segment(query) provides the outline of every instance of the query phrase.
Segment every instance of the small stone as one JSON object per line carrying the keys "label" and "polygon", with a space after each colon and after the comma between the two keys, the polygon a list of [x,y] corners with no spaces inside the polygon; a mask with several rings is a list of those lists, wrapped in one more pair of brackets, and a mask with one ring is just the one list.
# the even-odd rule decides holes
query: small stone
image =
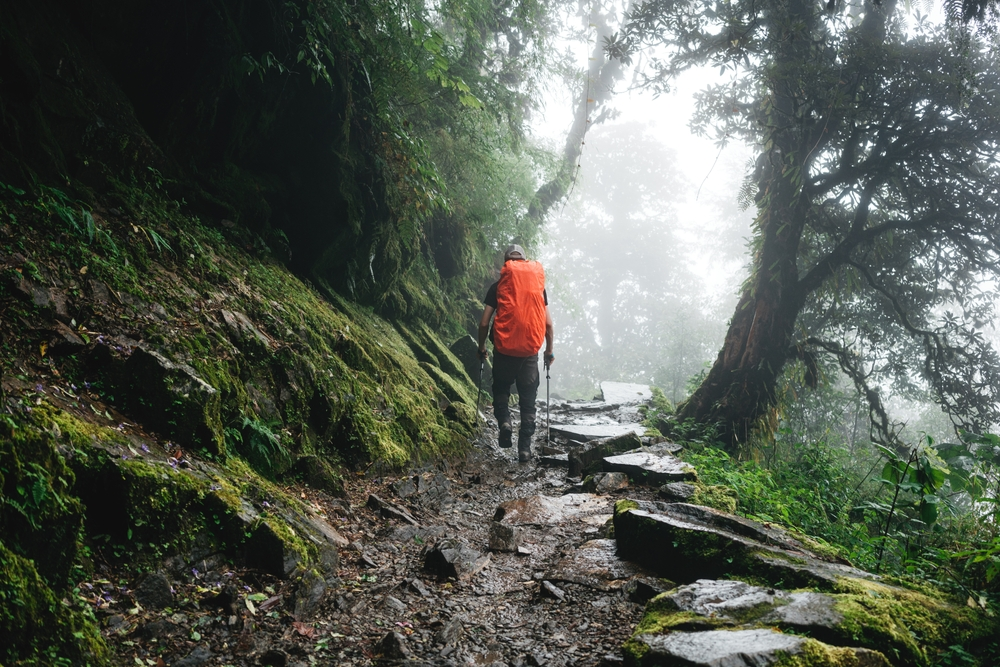
{"label": "small stone", "polygon": [[582,491],[600,494],[605,494],[625,489],[628,487],[629,483],[628,475],[622,472],[611,472],[607,473],[597,473],[592,477],[585,480]]}
{"label": "small stone", "polygon": [[540,590],[542,594],[564,602],[566,596],[564,591],[550,582],[546,580],[542,582],[542,586]]}
{"label": "small stone", "polygon": [[528,556],[533,553],[527,548],[523,546],[518,546],[516,552],[518,556]]}
{"label": "small stone", "polygon": [[494,521],[490,524],[489,541],[489,549],[494,551],[513,552],[519,548],[522,537],[522,532],[518,527]]}
{"label": "small stone", "polygon": [[432,593],[423,582],[423,581],[418,578],[409,579],[409,587],[424,598],[432,597]]}
{"label": "small stone", "polygon": [[452,619],[443,625],[439,631],[435,634],[435,641],[440,644],[449,645],[457,644],[462,635],[464,627],[460,619]]}
{"label": "small stone", "polygon": [[392,503],[386,501],[371,493],[366,504],[368,508],[378,512],[382,518],[399,520],[415,526],[419,524],[406,509]]}
{"label": "small stone", "polygon": [[162,609],[172,605],[174,598],[170,582],[162,572],[156,572],[147,576],[135,590],[135,598],[142,606],[152,609]]}
{"label": "small stone", "polygon": [[409,654],[409,650],[406,644],[406,640],[404,636],[397,632],[390,632],[384,636],[375,647],[376,654],[380,655],[384,658],[392,660],[402,660],[407,658]]}
{"label": "small stone", "polygon": [[450,577],[460,580],[468,579],[485,568],[490,561],[489,553],[484,556],[461,542],[451,539],[441,541],[428,551],[425,560],[425,568],[441,577]]}
{"label": "small stone", "polygon": [[400,600],[392,596],[386,596],[384,601],[386,608],[396,612],[402,613],[407,610],[407,605]]}

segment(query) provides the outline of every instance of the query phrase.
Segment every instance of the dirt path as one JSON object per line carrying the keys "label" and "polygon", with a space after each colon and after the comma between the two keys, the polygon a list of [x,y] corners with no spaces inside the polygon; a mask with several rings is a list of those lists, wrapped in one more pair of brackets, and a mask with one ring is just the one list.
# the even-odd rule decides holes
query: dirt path
{"label": "dirt path", "polygon": [[[644,598],[634,582],[644,574],[615,559],[613,540],[605,539],[617,495],[580,494],[562,468],[516,463],[516,449],[502,450],[495,446],[495,427],[489,422],[481,443],[463,464],[450,468],[419,471],[403,477],[354,480],[345,501],[305,487],[295,491],[351,543],[340,550],[338,581],[315,582],[316,594],[310,604],[307,578],[297,586],[251,571],[233,570],[209,557],[170,582],[173,590],[169,605],[162,609],[132,608],[136,591],[95,582],[95,594],[111,598],[102,611],[108,639],[124,663],[197,667],[201,665],[270,665],[279,666],[397,664],[428,665],[621,665],[620,647],[640,617]],[[583,404],[563,404],[555,418],[605,424],[639,420],[635,407],[623,410]],[[490,529],[499,506],[507,502],[504,522],[515,535],[514,551],[490,550]],[[457,573],[433,565],[441,546],[462,550]]]}

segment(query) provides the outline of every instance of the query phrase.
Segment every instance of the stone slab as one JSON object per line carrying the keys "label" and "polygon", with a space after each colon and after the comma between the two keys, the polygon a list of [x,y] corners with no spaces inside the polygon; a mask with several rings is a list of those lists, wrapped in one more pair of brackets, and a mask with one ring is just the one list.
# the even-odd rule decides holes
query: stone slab
{"label": "stone slab", "polygon": [[651,574],[648,570],[618,558],[616,552],[617,548],[614,539],[595,539],[584,543],[559,560],[545,575],[547,580],[576,583],[600,590],[617,590],[636,578],[651,578]]}
{"label": "stone slab", "polygon": [[511,525],[525,525],[554,526],[570,521],[581,521],[585,523],[589,517],[599,517],[605,521],[612,503],[609,498],[586,493],[576,493],[555,497],[538,495],[520,498],[500,503],[492,520]]}
{"label": "stone slab", "polygon": [[763,524],[707,507],[678,503],[618,501],[614,523],[619,555],[649,567],[663,576],[682,582],[724,576],[752,576],[760,580],[791,587],[815,587],[831,591],[841,577],[876,579],[875,575],[862,571],[831,555],[813,551],[810,544],[778,527]]}
{"label": "stone slab", "polygon": [[649,666],[722,667],[767,667],[804,653],[809,643],[820,650],[810,651],[808,664],[812,667],[833,667],[850,663],[856,667],[889,667],[889,663],[881,653],[859,648],[832,648],[805,637],[783,634],[766,628],[734,631],[676,632],[664,635],[639,635],[631,641],[646,647],[639,664],[643,667]]}
{"label": "stone slab", "polygon": [[650,385],[629,383],[606,381],[600,383],[602,400],[606,403],[616,405],[640,403],[645,403],[652,399],[652,393]]}
{"label": "stone slab", "polygon": [[640,424],[613,424],[574,425],[552,424],[550,428],[551,435],[560,436],[570,439],[576,439],[586,441],[619,436],[629,433],[634,433],[641,435],[645,432],[646,428]]}
{"label": "stone slab", "polygon": [[569,452],[568,459],[569,477],[578,477],[606,456],[631,450],[642,444],[638,434],[633,430],[618,436],[593,440],[580,447]]}
{"label": "stone slab", "polygon": [[624,472],[636,483],[651,485],[660,485],[671,482],[688,482],[697,480],[697,475],[693,467],[670,454],[658,454],[641,450],[618,455],[604,457],[602,465],[605,472]]}

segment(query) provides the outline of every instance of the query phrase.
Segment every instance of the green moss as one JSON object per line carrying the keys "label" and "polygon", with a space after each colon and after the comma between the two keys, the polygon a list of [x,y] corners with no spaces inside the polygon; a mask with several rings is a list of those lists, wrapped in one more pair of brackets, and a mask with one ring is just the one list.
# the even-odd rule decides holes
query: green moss
{"label": "green moss", "polygon": [[890,667],[895,663],[890,663],[884,655],[876,652],[867,654],[860,659],[854,649],[831,646],[809,638],[802,646],[801,652],[793,655],[784,655],[774,663],[774,667]]}
{"label": "green moss", "polygon": [[735,490],[725,486],[717,485],[705,485],[699,483],[695,485],[695,492],[689,501],[692,504],[704,506],[720,510],[732,514],[736,513],[738,501],[738,497]]}
{"label": "green moss", "polygon": [[843,578],[838,581],[836,610],[843,615],[842,632],[858,644],[880,650],[892,659],[894,664],[907,665],[926,665],[936,652],[957,644],[963,644],[994,636],[998,629],[996,620],[987,617],[979,611],[960,604],[951,603],[920,592],[860,579]]}
{"label": "green moss", "polygon": [[639,508],[638,502],[630,499],[622,499],[615,502],[614,515],[615,517],[630,510]]}
{"label": "green moss", "polygon": [[15,554],[0,541],[0,635],[5,639],[0,644],[0,663],[11,666],[63,667],[111,665],[109,655],[93,616],[86,607],[78,608],[73,604],[64,604],[61,599],[44,581],[30,560]]}

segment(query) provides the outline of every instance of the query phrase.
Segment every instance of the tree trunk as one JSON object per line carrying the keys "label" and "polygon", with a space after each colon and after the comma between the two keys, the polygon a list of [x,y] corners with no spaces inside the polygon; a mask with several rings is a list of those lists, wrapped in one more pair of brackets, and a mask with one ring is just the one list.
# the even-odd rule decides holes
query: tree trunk
{"label": "tree trunk", "polygon": [[796,257],[808,203],[789,176],[776,176],[765,181],[773,190],[764,192],[767,202],[756,219],[763,236],[759,253],[754,259],[755,273],[744,289],[733,316],[722,348],[708,375],[693,395],[678,407],[677,420],[716,425],[720,439],[730,451],[738,452],[763,420],[767,420],[774,404],[777,379],[788,357],[796,318],[804,302],[804,294],[799,290]]}

